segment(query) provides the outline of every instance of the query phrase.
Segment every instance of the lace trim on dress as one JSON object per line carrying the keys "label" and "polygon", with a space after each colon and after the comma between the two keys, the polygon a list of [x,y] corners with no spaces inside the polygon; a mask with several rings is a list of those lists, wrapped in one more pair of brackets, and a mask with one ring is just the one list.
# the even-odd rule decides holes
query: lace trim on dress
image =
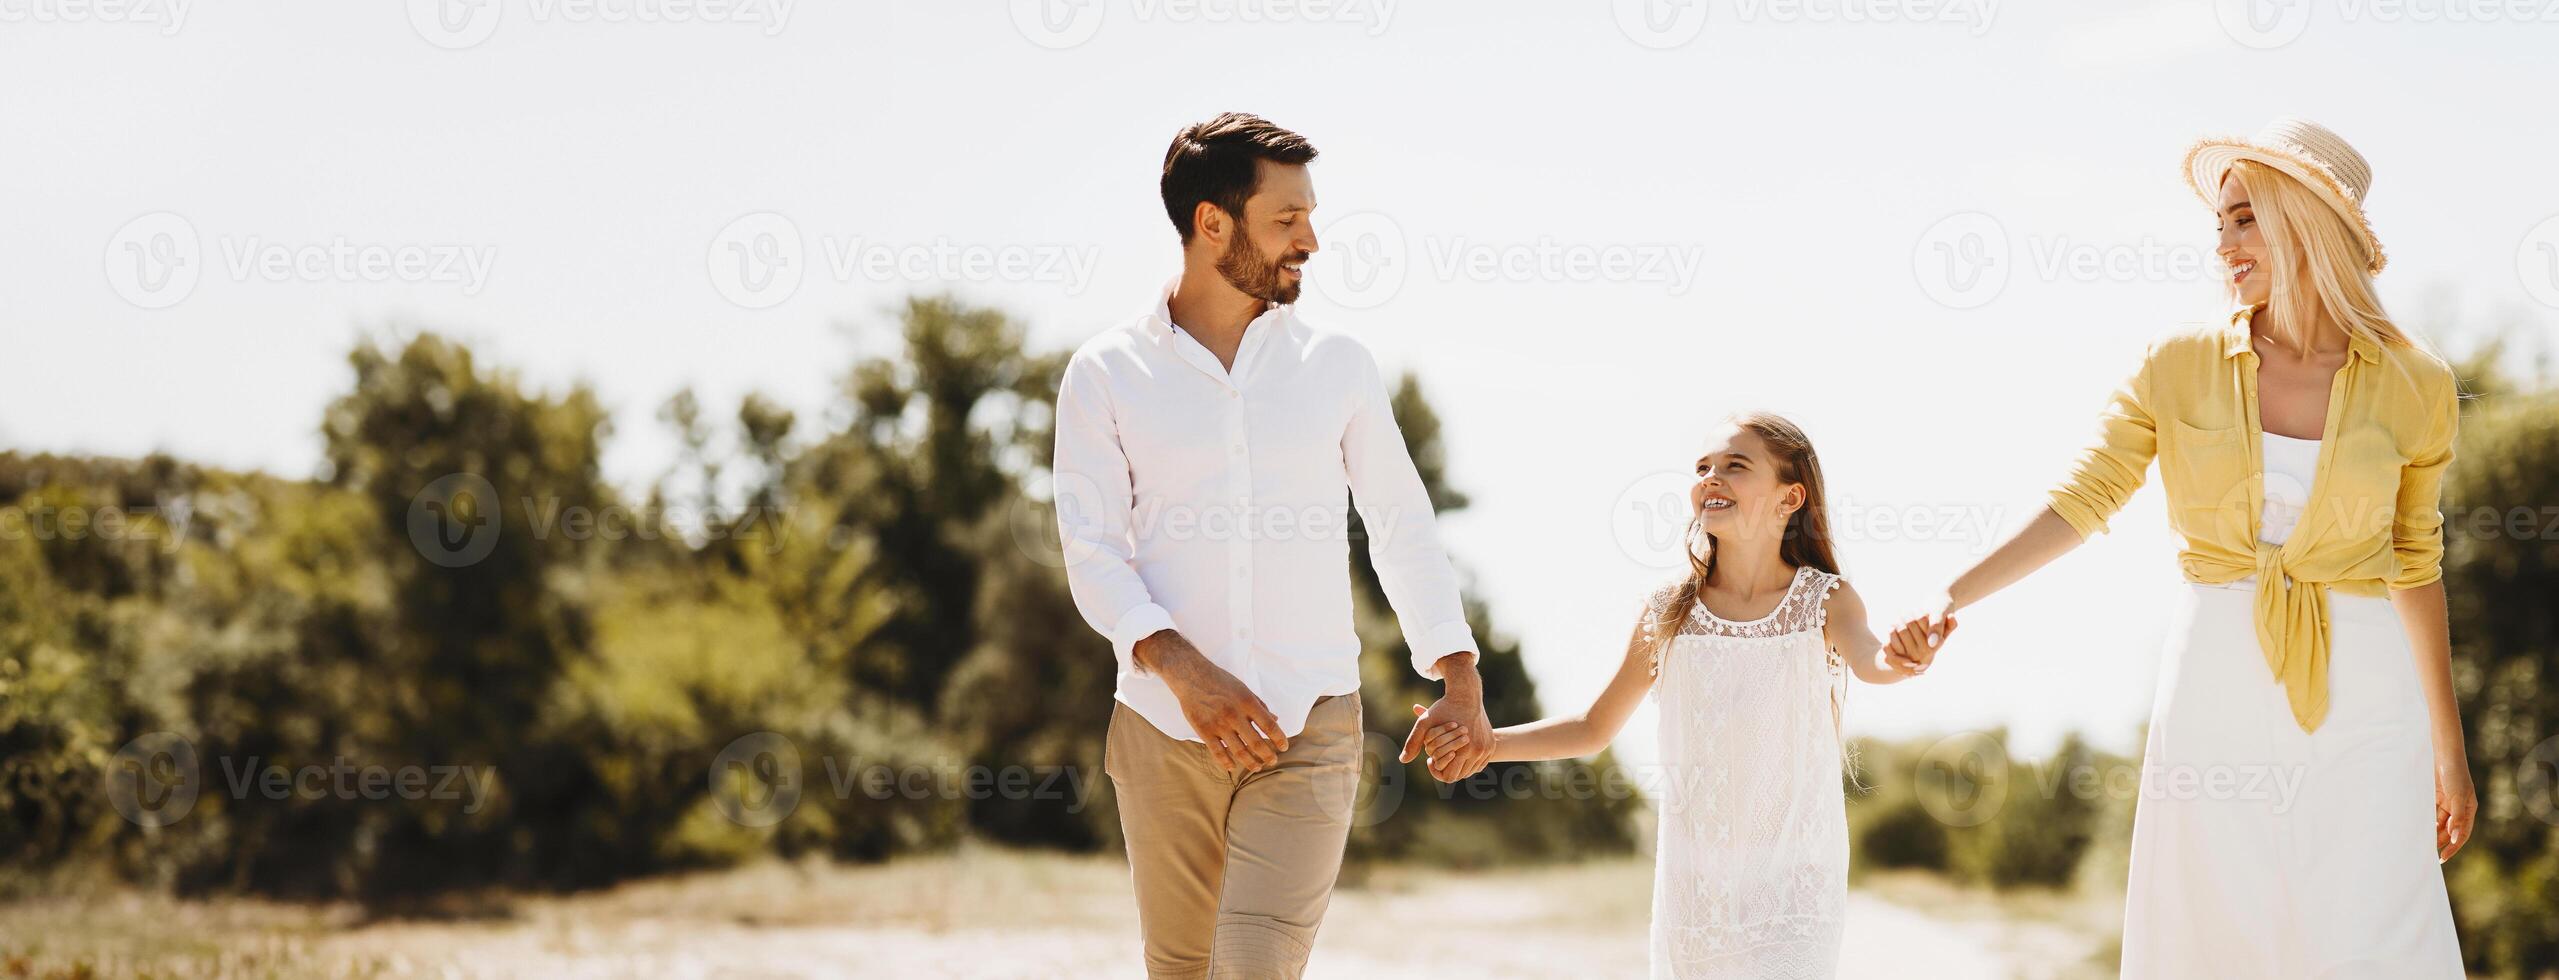
{"label": "lace trim on dress", "polygon": [[[1786,594],[1770,613],[1747,623],[1727,620],[1711,612],[1702,601],[1693,602],[1687,618],[1679,624],[1675,635],[1768,638],[1826,629],[1826,600],[1841,581],[1840,577],[1808,566],[1799,566]],[[1654,632],[1683,583],[1673,582],[1654,591],[1645,606],[1652,675],[1658,679],[1661,655],[1667,645]],[[1834,651],[1828,656],[1833,673],[1844,676],[1844,664]]]}

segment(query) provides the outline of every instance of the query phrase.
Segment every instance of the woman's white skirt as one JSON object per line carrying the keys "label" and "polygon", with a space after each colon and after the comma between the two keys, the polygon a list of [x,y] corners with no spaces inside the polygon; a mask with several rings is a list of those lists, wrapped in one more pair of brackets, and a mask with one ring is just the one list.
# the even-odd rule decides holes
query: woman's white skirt
{"label": "woman's white skirt", "polygon": [[2431,728],[2407,636],[2389,599],[2330,592],[2329,713],[2316,732],[2302,732],[2261,651],[2255,634],[2253,581],[2217,585],[2190,584],[2170,630],[2146,743],[2130,860],[2120,976],[2169,980],[2229,977],[2307,980],[2457,978],[2464,976],[2441,868],[2435,856]]}

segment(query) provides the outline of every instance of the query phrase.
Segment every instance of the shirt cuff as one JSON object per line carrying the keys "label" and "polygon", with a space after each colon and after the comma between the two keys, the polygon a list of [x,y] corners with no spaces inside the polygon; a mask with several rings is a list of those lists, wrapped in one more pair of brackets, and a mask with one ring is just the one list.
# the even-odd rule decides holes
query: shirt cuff
{"label": "shirt cuff", "polygon": [[2413,565],[2405,565],[2389,579],[2389,588],[2393,591],[2403,591],[2421,588],[2443,579],[2443,567],[2439,556]]}
{"label": "shirt cuff", "polygon": [[2107,530],[2108,521],[2067,489],[2056,488],[2048,493],[2048,501],[2052,510],[2077,531],[2083,541]]}
{"label": "shirt cuff", "polygon": [[1134,661],[1133,650],[1135,643],[1159,631],[1175,628],[1168,611],[1159,605],[1149,602],[1136,607],[1121,617],[1108,634],[1118,663],[1122,672],[1142,672]]}
{"label": "shirt cuff", "polygon": [[1421,676],[1434,681],[1444,680],[1436,665],[1438,660],[1452,653],[1473,652],[1481,663],[1481,650],[1468,624],[1462,620],[1437,626],[1421,636],[1407,636],[1407,641],[1412,653],[1412,666]]}

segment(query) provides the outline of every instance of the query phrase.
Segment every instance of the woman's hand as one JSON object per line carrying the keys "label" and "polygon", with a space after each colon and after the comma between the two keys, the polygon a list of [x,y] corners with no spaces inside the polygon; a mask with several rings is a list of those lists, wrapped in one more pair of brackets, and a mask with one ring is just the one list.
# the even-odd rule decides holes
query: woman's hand
{"label": "woman's hand", "polygon": [[1911,616],[1891,634],[1887,648],[1887,664],[1897,671],[1913,676],[1923,675],[1956,627],[1950,603],[1939,611]]}
{"label": "woman's hand", "polygon": [[2475,790],[2463,751],[2457,748],[2448,751],[2438,750],[2435,768],[2437,850],[2440,862],[2449,860],[2472,836],[2476,812]]}

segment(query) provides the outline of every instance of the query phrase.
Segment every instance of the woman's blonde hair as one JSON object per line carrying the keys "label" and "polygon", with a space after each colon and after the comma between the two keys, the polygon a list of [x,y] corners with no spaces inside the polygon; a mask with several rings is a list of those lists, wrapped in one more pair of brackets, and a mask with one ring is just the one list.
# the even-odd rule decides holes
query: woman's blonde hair
{"label": "woman's blonde hair", "polygon": [[[2245,190],[2269,257],[2270,291],[2266,312],[2269,332],[2301,350],[2309,350],[2319,318],[2324,314],[2349,334],[2387,345],[2417,347],[2417,342],[2391,322],[2374,289],[2367,249],[2347,220],[2299,180],[2275,168],[2250,160],[2239,160],[2230,168]],[[2234,300],[2238,286],[2230,284]]]}

